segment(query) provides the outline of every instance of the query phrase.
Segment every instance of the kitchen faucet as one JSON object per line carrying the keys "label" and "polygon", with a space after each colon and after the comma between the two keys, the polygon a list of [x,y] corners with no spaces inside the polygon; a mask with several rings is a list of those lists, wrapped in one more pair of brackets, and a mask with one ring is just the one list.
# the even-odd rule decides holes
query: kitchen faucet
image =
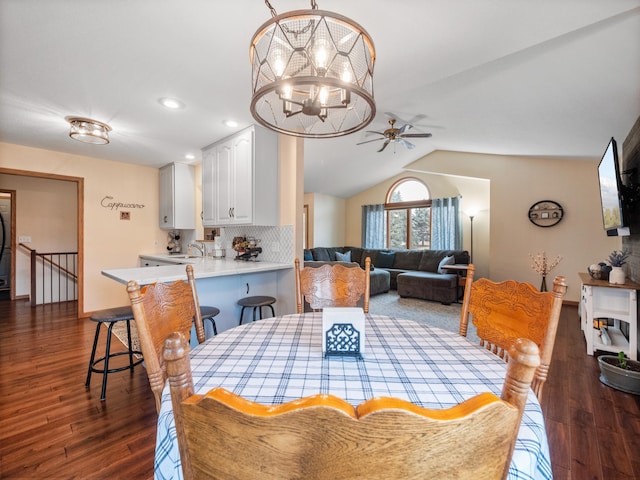
{"label": "kitchen faucet", "polygon": [[196,243],[191,243],[187,245],[187,254],[191,256],[191,247],[195,247],[200,253],[200,256],[204,257],[205,256],[204,249],[203,245],[198,242],[194,242]]}

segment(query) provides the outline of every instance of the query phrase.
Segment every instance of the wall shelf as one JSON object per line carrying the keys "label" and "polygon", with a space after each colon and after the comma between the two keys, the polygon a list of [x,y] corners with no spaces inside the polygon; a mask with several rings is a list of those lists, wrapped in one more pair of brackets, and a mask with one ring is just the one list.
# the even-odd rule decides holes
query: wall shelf
{"label": "wall shelf", "polygon": [[550,227],[559,223],[562,219],[564,214],[562,206],[557,202],[550,200],[544,200],[534,203],[530,208],[528,214],[529,220],[535,225],[541,227]]}

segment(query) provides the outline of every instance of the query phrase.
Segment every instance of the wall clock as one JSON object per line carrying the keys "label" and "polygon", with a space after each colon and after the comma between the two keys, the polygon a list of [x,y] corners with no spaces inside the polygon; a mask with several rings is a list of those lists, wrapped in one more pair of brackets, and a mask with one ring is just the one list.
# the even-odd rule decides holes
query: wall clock
{"label": "wall clock", "polygon": [[545,200],[534,203],[530,208],[528,214],[529,220],[534,224],[540,227],[550,227],[559,223],[563,217],[563,208],[559,203],[549,200]]}

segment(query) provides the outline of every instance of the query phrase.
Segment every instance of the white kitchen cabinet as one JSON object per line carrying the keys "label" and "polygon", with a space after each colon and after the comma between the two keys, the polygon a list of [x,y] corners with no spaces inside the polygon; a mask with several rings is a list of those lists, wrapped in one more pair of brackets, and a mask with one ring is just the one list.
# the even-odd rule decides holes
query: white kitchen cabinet
{"label": "white kitchen cabinet", "polygon": [[[581,296],[579,308],[582,329],[586,340],[587,354],[592,355],[597,350],[615,353],[622,351],[632,360],[637,360],[638,335],[637,326],[637,290],[640,286],[630,281],[622,285],[612,285],[606,281],[593,279],[586,273],[580,273],[581,283]],[[613,325],[609,325],[606,330],[610,340],[609,344],[604,342],[598,328],[594,328],[594,321],[602,319],[612,320]],[[621,327],[623,323],[627,324],[628,339],[624,334]]]}
{"label": "white kitchen cabinet", "polygon": [[278,142],[276,133],[259,126],[252,126],[232,136],[215,143],[203,149],[202,179],[203,205],[203,225],[208,227],[234,225],[278,225],[279,219],[278,168]]}
{"label": "white kitchen cabinet", "polygon": [[195,229],[195,207],[194,194],[195,178],[193,166],[179,163],[173,163],[161,167],[159,176],[160,180],[160,197],[159,224],[161,229],[169,229],[173,230],[188,229]]}

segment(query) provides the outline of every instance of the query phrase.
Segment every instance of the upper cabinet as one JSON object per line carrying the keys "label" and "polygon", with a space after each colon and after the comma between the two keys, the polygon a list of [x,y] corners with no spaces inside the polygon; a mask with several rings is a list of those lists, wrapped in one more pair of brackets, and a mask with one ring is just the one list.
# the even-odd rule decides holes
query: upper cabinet
{"label": "upper cabinet", "polygon": [[279,219],[278,166],[278,133],[254,125],[232,136],[215,143],[203,149],[202,172],[203,214],[203,226],[248,225],[278,225]]}
{"label": "upper cabinet", "polygon": [[194,168],[190,165],[178,163],[172,163],[160,168],[160,194],[159,225],[161,229],[195,229],[195,210],[194,191],[195,181]]}

